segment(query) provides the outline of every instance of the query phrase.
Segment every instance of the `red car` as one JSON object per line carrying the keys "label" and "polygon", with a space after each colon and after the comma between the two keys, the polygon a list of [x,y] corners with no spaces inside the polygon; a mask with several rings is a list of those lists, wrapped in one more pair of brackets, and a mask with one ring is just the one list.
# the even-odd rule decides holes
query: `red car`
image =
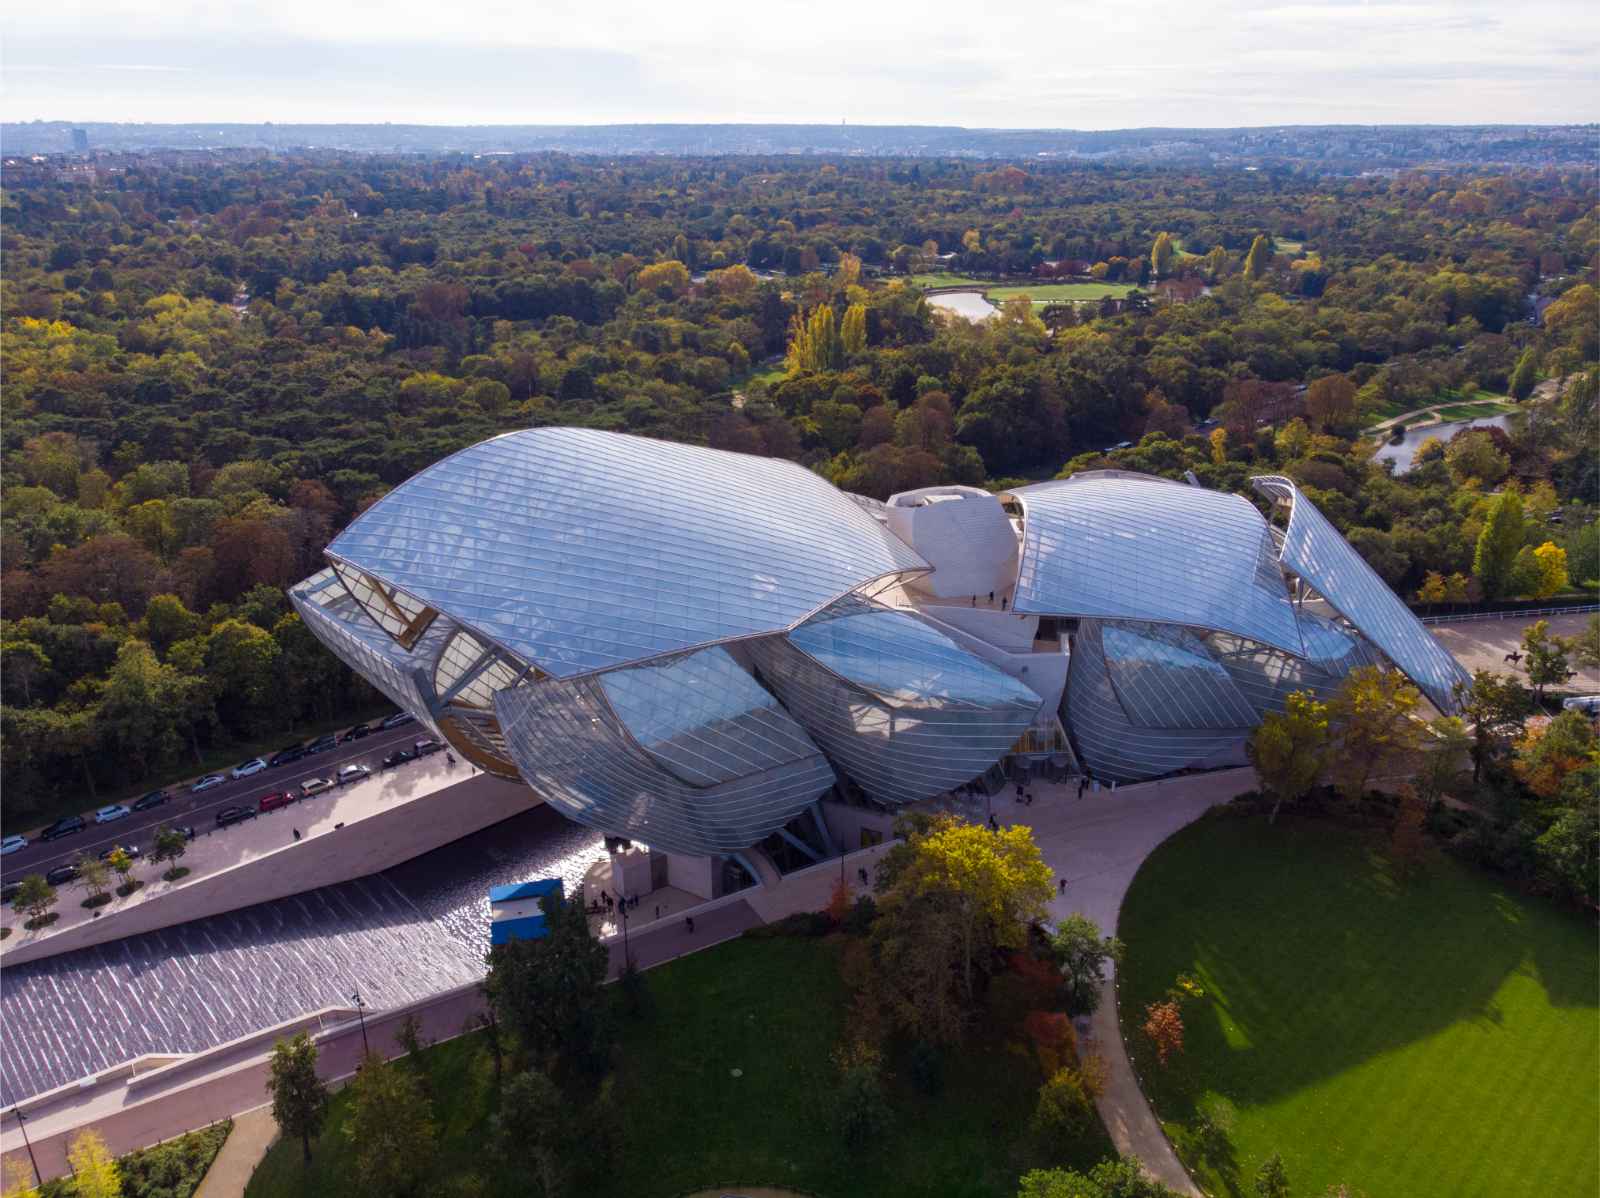
{"label": "red car", "polygon": [[266,795],[261,798],[258,809],[263,813],[287,806],[297,801],[298,796],[292,792],[280,792]]}

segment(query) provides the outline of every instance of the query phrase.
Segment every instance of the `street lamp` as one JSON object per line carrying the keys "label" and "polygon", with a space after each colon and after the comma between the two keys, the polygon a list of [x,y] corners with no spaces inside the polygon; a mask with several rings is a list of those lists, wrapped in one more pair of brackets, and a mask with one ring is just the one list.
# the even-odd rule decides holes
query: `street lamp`
{"label": "street lamp", "polygon": [[621,915],[624,944],[624,973],[631,965],[631,954],[629,949],[627,909],[628,904],[625,896],[620,896],[618,900],[618,908]]}
{"label": "street lamp", "polygon": [[14,1106],[11,1112],[15,1117],[23,1136],[28,1156],[34,1172],[36,1187],[42,1186],[42,1180],[32,1148],[25,1127],[27,1116],[21,1111],[19,1106]]}
{"label": "street lamp", "polygon": [[365,1005],[358,989],[350,995],[350,1000],[356,1007],[360,1024],[363,1043],[363,1057],[370,1055],[370,1047],[368,1041],[364,1018],[364,1009]]}

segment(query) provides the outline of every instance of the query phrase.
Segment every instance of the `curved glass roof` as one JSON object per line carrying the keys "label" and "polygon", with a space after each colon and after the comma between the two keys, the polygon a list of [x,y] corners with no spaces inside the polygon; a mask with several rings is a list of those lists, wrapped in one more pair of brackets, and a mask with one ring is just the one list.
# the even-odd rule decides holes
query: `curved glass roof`
{"label": "curved glass roof", "polygon": [[1178,626],[1107,622],[1100,629],[1106,668],[1113,688],[1129,718],[1138,726],[1150,728],[1212,728],[1235,729],[1254,725],[1256,712],[1195,634]]}
{"label": "curved glass roof", "polygon": [[1065,480],[1035,484],[1009,492],[1024,508],[1023,546],[1013,610],[1024,613],[1151,621],[1232,632],[1299,655],[1304,649],[1268,526],[1250,501],[1238,496],[1125,472],[1090,472]]}
{"label": "curved glass roof", "polygon": [[1258,490],[1291,507],[1280,559],[1390,659],[1444,713],[1456,711],[1455,685],[1470,682],[1470,675],[1427,630],[1404,603],[1348,543],[1290,479],[1280,476],[1260,476],[1251,480]]}
{"label": "curved glass roof", "polygon": [[509,433],[472,446],[420,472],[380,500],[334,539],[327,556],[379,577],[557,677],[570,677],[707,644],[787,629],[858,586],[885,576],[928,570],[928,564],[847,495],[795,463],[588,429],[540,428]]}
{"label": "curved glass roof", "polygon": [[[733,712],[737,704],[718,700],[672,724],[626,725],[613,704],[613,695],[623,696],[623,709],[634,713],[677,704],[695,684],[695,672],[671,665],[619,671],[637,677],[619,682],[604,675],[526,684],[495,694],[494,703],[509,751],[523,777],[540,795],[578,822],[687,856],[741,851],[786,824],[835,783],[833,769],[803,731],[767,696],[746,712]],[[719,677],[736,666],[723,649],[703,650],[722,659],[709,667]],[[761,690],[747,675],[740,691]]]}

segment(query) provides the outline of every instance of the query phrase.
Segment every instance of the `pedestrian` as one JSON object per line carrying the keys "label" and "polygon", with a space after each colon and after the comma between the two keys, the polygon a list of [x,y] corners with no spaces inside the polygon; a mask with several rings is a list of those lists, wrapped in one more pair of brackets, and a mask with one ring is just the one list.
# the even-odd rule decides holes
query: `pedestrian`
{"label": "pedestrian", "polygon": [[1033,792],[1029,791],[1026,793],[1025,806],[1032,806],[1034,799]]}
{"label": "pedestrian", "polygon": [[453,769],[456,764],[456,760],[453,755],[453,753],[447,751],[446,758],[448,766]]}
{"label": "pedestrian", "polygon": [[865,886],[869,884],[869,877],[866,870],[863,868],[858,868],[858,877],[861,885]]}
{"label": "pedestrian", "polygon": [[1063,877],[1059,879],[1059,889],[1058,893],[1064,894],[1068,884],[1068,880]]}
{"label": "pedestrian", "polygon": [[988,821],[989,826],[992,831],[998,832],[1000,830],[997,820],[991,812]]}
{"label": "pedestrian", "polygon": [[995,599],[995,593],[992,589],[989,593],[989,603],[992,605]]}
{"label": "pedestrian", "polygon": [[1018,802],[1021,802],[1025,792],[1024,784],[1020,783],[1017,783],[1016,788],[1016,794]]}
{"label": "pedestrian", "polygon": [[1088,785],[1088,777],[1085,775],[1080,777],[1078,788],[1077,798],[1081,801],[1084,797],[1086,789]]}
{"label": "pedestrian", "polygon": [[292,831],[294,840],[298,842],[302,839],[302,835],[298,828],[293,828]]}
{"label": "pedestrian", "polygon": [[971,607],[976,608],[976,600],[977,596],[973,594]]}
{"label": "pedestrian", "polygon": [[656,905],[655,908],[654,919],[659,920],[661,913],[661,909],[659,905]]}
{"label": "pedestrian", "polygon": [[693,934],[695,930],[695,924],[692,916],[687,916],[685,920],[686,927],[688,934]]}
{"label": "pedestrian", "polygon": [[1002,612],[1007,611],[1008,598],[1007,596],[1002,595],[1001,600]]}

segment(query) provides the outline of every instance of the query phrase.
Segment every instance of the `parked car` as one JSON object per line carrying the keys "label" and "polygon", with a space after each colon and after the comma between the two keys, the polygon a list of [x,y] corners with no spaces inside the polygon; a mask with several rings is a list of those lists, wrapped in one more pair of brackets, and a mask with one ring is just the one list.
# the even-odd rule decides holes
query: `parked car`
{"label": "parked car", "polygon": [[275,810],[289,805],[297,801],[300,796],[291,790],[287,792],[276,792],[262,797],[259,802],[259,811],[264,812]]}
{"label": "parked car", "polygon": [[337,738],[330,734],[318,738],[307,745],[305,749],[305,755],[309,756],[331,750],[337,747]]}
{"label": "parked car", "polygon": [[272,756],[268,763],[270,768],[275,768],[298,761],[305,756],[306,752],[304,746],[298,744],[281,750]]}
{"label": "parked car", "polygon": [[52,886],[59,886],[78,878],[78,867],[74,864],[68,863],[56,867],[45,873],[45,881]]}
{"label": "parked car", "polygon": [[232,778],[236,780],[251,776],[269,768],[267,762],[263,759],[258,757],[243,762],[233,768],[231,772]]}
{"label": "parked car", "polygon": [[1600,714],[1600,695],[1585,696],[1568,698],[1563,701],[1563,709],[1569,711],[1576,710],[1592,717]]}
{"label": "parked car", "polygon": [[317,777],[303,781],[300,788],[302,798],[309,798],[333,788],[335,784],[334,780],[326,777]]}
{"label": "parked car", "polygon": [[343,767],[338,771],[337,781],[340,786],[351,784],[363,780],[371,775],[371,768],[361,764],[351,764]]}
{"label": "parked car", "polygon": [[29,843],[26,837],[18,834],[5,836],[3,842],[0,842],[0,855],[8,855],[14,852],[19,851]]}
{"label": "parked car", "polygon": [[383,719],[378,727],[383,730],[388,730],[415,721],[415,716],[406,711],[401,711]]}
{"label": "parked car", "polygon": [[0,903],[10,904],[21,890],[21,881],[0,884]]}
{"label": "parked car", "polygon": [[398,749],[385,757],[382,762],[382,767],[386,769],[395,767],[416,760],[417,756],[414,750]]}
{"label": "parked car", "polygon": [[340,743],[347,743],[362,739],[372,734],[374,729],[366,724],[359,724],[346,731],[340,738]]}
{"label": "parked car", "polygon": [[420,758],[444,750],[444,745],[436,739],[430,738],[426,738],[417,740],[413,746],[415,755]]}
{"label": "parked car", "polygon": [[170,797],[166,791],[158,790],[143,795],[131,805],[131,809],[136,812],[148,810],[166,803]]}
{"label": "parked car", "polygon": [[258,813],[255,808],[240,806],[230,806],[223,809],[216,814],[216,825],[220,828],[230,826],[237,823],[256,818]]}
{"label": "parked car", "polygon": [[221,774],[209,774],[199,779],[191,788],[191,793],[197,793],[209,790],[225,783],[227,779]]}
{"label": "parked car", "polygon": [[141,855],[141,851],[136,845],[114,845],[101,852],[98,856],[101,861],[108,861],[113,854],[120,849],[129,859],[138,859]]}
{"label": "parked car", "polygon": [[40,841],[52,841],[61,837],[81,832],[85,829],[86,824],[82,816],[68,816],[57,820],[46,828],[40,834]]}
{"label": "parked car", "polygon": [[132,813],[127,806],[120,804],[111,804],[98,809],[95,814],[94,818],[96,825],[102,825],[118,821],[127,817]]}
{"label": "parked car", "polygon": [[191,825],[168,825],[171,829],[183,835],[186,840],[191,841],[195,840],[197,835],[196,829]]}

